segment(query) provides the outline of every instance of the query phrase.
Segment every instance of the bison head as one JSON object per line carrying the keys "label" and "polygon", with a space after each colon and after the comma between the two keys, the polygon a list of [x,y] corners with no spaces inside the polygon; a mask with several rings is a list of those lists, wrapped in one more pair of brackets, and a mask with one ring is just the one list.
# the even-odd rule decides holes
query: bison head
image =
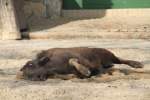
{"label": "bison head", "polygon": [[41,57],[43,58],[32,60],[33,61],[28,61],[20,70],[20,71],[17,77],[19,76],[20,77],[24,79],[36,81],[43,81],[47,79],[48,77],[48,70],[46,70],[47,68],[46,64],[49,62],[49,58],[47,57]]}

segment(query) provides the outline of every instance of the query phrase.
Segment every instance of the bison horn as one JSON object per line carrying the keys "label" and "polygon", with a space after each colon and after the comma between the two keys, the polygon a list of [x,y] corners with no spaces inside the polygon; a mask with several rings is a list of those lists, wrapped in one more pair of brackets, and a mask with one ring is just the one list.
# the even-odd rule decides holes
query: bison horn
{"label": "bison horn", "polygon": [[91,75],[91,71],[85,66],[81,64],[78,63],[78,59],[74,58],[71,58],[69,61],[69,63],[70,65],[75,67],[77,70],[78,71],[83,75],[87,77],[89,77]]}
{"label": "bison horn", "polygon": [[49,60],[49,57],[42,57],[39,61],[40,66],[41,65],[45,65],[48,61],[49,63],[50,58]]}

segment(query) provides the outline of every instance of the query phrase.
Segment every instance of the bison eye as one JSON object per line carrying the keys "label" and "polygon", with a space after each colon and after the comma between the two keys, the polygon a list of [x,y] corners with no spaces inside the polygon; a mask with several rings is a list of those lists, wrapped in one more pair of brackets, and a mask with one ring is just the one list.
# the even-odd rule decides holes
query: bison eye
{"label": "bison eye", "polygon": [[32,67],[34,65],[30,63],[29,66],[30,67]]}

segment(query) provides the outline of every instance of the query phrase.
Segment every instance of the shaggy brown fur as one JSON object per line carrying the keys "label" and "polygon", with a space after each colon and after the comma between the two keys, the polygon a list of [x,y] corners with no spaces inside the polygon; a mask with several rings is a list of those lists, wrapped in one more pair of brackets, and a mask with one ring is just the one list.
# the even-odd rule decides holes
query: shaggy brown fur
{"label": "shaggy brown fur", "polygon": [[[102,69],[108,69],[112,67],[114,63],[115,64],[126,64],[134,68],[142,68],[143,66],[140,62],[136,61],[128,60],[121,59],[117,57],[112,53],[109,51],[105,49],[99,48],[92,48],[82,47],[78,47],[76,48],[58,48],[50,49],[43,51],[37,55],[36,59],[27,62],[21,70],[23,73],[23,77],[24,79],[35,80],[35,81],[40,80],[45,80],[49,77],[55,77],[57,76],[61,78],[65,79],[65,77],[69,76],[69,78],[75,77],[82,78],[90,77],[90,76],[98,74],[104,70]],[[65,75],[67,76],[62,76]]]}

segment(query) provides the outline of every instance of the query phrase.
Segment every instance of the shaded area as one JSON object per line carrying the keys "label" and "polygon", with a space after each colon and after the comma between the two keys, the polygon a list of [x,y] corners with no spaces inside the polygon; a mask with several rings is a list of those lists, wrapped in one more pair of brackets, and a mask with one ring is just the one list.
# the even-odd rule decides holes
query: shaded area
{"label": "shaded area", "polygon": [[83,0],[83,9],[109,9],[113,7],[113,4],[111,0]]}
{"label": "shaded area", "polygon": [[63,7],[65,9],[108,9],[112,8],[113,5],[111,0],[64,0]]}
{"label": "shaded area", "polygon": [[111,9],[122,8],[149,8],[150,6],[150,1],[148,0],[64,0],[64,3],[63,8],[66,9],[108,9],[113,8]]}
{"label": "shaded area", "polygon": [[[81,20],[92,19],[96,18],[100,18],[104,17],[106,13],[105,10],[101,10],[101,12],[99,12],[96,16],[92,15],[94,16],[87,16],[89,15],[79,18],[69,18],[68,20],[68,18],[64,20],[61,19],[63,19],[63,15],[61,16],[62,18],[54,19],[46,18],[34,15],[34,12],[32,12],[31,16],[27,18],[28,26],[30,32],[42,31],[43,30],[54,28],[54,27],[69,23],[70,22]],[[90,1],[92,0],[64,0],[63,3],[63,7],[61,8],[64,8],[68,6],[68,5],[76,9],[88,8],[91,4],[93,6],[91,6],[93,9],[94,5],[96,6],[94,7],[98,7],[100,3],[101,6],[102,5],[100,1],[94,0]],[[107,8],[111,8],[113,4],[112,4],[111,0],[106,0],[105,3],[107,4]],[[26,33],[22,35],[25,37],[29,37],[30,36]],[[34,2],[29,1],[25,1],[27,2],[34,3]],[[98,1],[99,3],[97,3]],[[94,4],[98,4],[96,5]]]}
{"label": "shaded area", "polygon": [[14,6],[16,14],[16,18],[19,20],[17,20],[18,22],[18,26],[20,30],[20,32],[27,31],[27,21],[25,17],[25,15],[23,9],[24,4],[24,0],[15,0]]}
{"label": "shaded area", "polygon": [[82,0],[64,0],[63,3],[63,9],[81,9],[83,7],[82,4]]}

